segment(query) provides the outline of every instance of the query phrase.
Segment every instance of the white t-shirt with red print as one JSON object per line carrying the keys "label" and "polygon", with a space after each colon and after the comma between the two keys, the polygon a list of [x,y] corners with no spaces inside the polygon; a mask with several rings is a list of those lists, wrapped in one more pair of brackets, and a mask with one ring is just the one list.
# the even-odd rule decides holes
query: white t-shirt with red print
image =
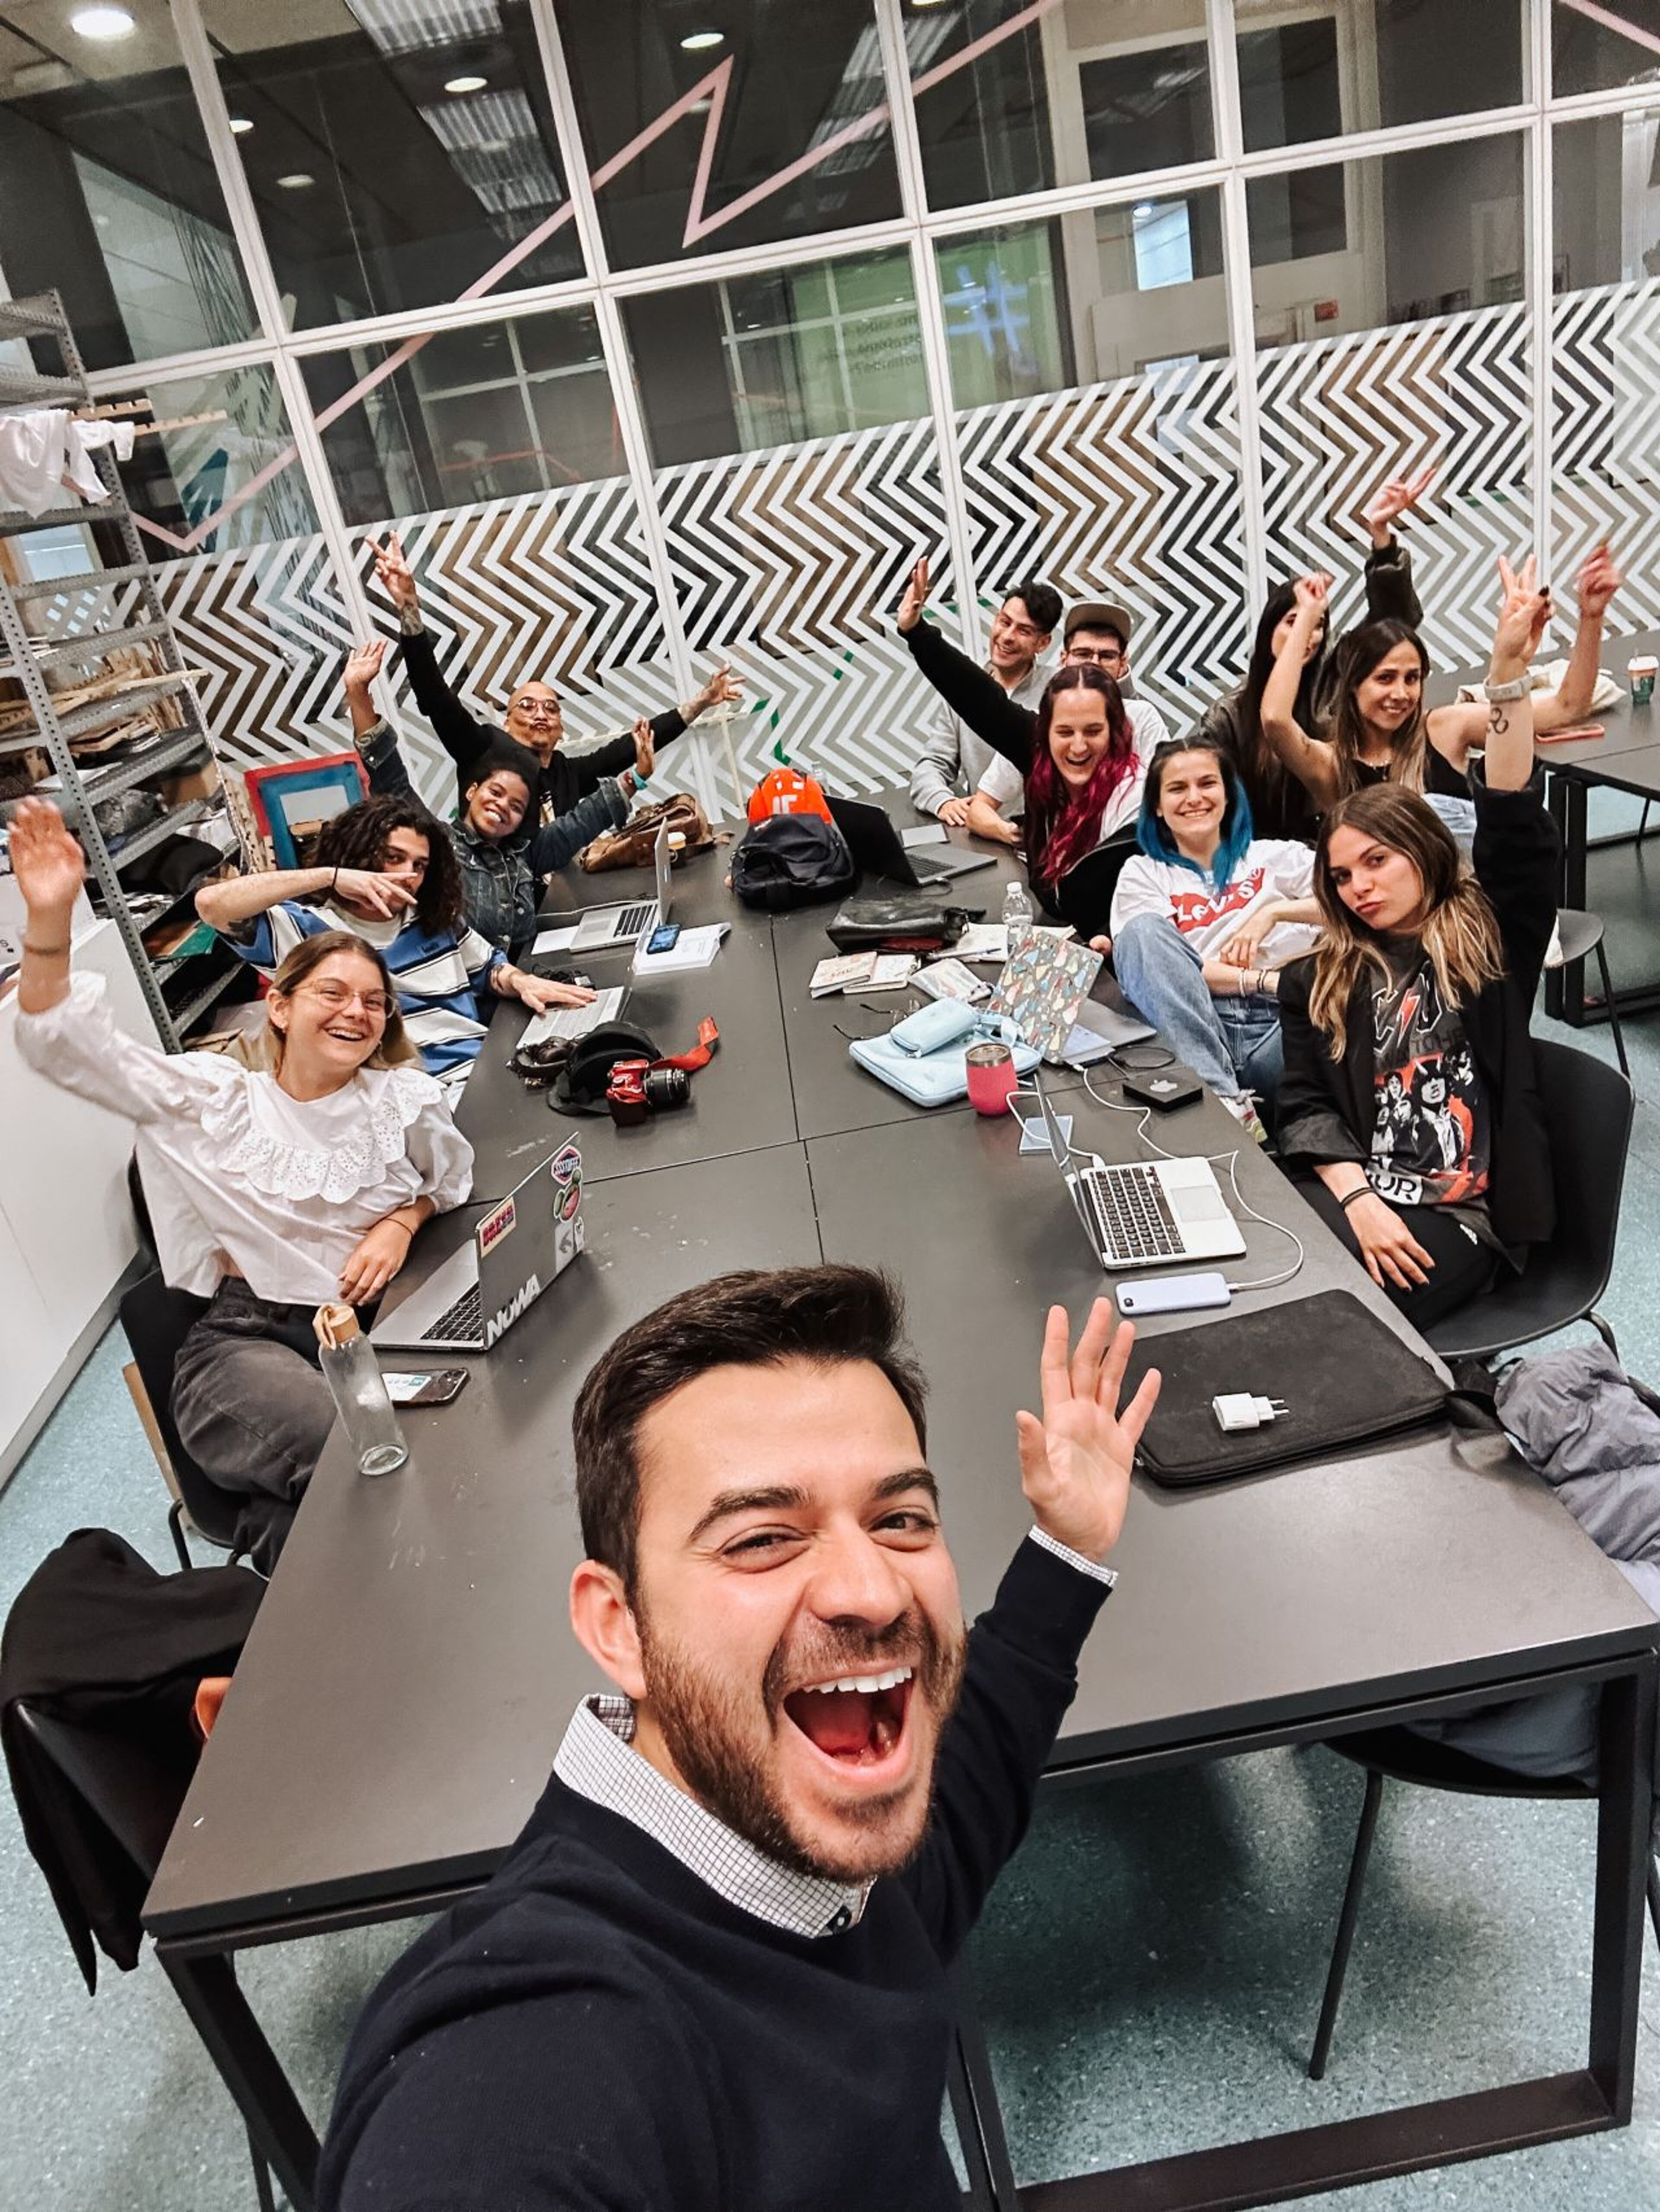
{"label": "white t-shirt with red print", "polygon": [[[1309,847],[1295,841],[1253,840],[1222,890],[1191,867],[1159,860],[1138,853],[1127,862],[1118,880],[1111,908],[1110,929],[1115,938],[1130,920],[1146,914],[1169,920],[1201,959],[1213,956],[1249,924],[1254,914],[1272,900],[1307,898],[1312,889],[1313,854]],[[1279,923],[1269,930],[1262,944],[1263,964],[1278,965],[1309,950],[1318,932],[1309,925]]]}

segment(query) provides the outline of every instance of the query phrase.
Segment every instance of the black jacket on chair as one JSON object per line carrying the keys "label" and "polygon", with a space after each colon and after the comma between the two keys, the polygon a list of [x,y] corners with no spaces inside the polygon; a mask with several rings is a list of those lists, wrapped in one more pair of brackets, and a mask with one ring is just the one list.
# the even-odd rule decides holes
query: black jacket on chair
{"label": "black jacket on chair", "polygon": [[18,1594],[0,1638],[0,1737],[26,1842],[45,1875],[89,1990],[96,1985],[95,1942],[123,1970],[135,1967],[143,1937],[140,1915],[152,1874],[95,1812],[21,1718],[21,1707],[83,1730],[94,1753],[99,1738],[113,1741],[125,1796],[145,1798],[135,1824],[163,1835],[176,1818],[198,1757],[190,1718],[199,1680],[233,1672],[265,1584],[240,1566],[217,1566],[161,1575],[114,1532],[82,1528],[51,1553]]}
{"label": "black jacket on chair", "polygon": [[[1505,973],[1461,1009],[1469,1047],[1493,1106],[1493,1154],[1488,1205],[1493,1232],[1509,1251],[1548,1240],[1556,1223],[1548,1143],[1538,1090],[1529,1023],[1555,916],[1561,841],[1540,799],[1540,777],[1521,792],[1491,791],[1478,763],[1468,778],[1476,812],[1473,872],[1494,908],[1503,944]],[[1364,1163],[1370,1155],[1376,1108],[1371,998],[1376,985],[1363,976],[1347,1010],[1346,1051],[1339,1062],[1309,1015],[1314,960],[1305,957],[1283,969],[1278,991],[1286,1066],[1275,1098],[1279,1152],[1292,1169],[1334,1162]]]}

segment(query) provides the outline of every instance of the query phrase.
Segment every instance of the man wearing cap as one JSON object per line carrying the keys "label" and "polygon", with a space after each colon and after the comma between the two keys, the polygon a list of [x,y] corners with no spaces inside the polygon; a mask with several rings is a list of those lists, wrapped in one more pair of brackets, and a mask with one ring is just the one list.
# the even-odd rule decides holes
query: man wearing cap
{"label": "man wearing cap", "polygon": [[[1031,578],[1012,586],[992,621],[988,659],[982,668],[975,669],[999,695],[1033,711],[1049,673],[1043,660],[1062,609],[1060,595],[1049,585]],[[927,741],[910,775],[910,795],[918,811],[958,827],[968,820],[971,795],[995,757],[988,744],[947,701],[938,709]]]}

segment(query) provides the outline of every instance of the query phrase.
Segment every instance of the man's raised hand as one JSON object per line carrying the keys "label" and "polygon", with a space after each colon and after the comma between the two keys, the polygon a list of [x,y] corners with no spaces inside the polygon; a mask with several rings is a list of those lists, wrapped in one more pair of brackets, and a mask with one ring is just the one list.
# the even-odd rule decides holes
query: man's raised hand
{"label": "man's raised hand", "polygon": [[1117,1540],[1126,1510],[1134,1450],[1158,1398],[1161,1378],[1157,1369],[1147,1371],[1129,1405],[1120,1412],[1118,1400],[1136,1332],[1128,1322],[1114,1328],[1112,1304],[1100,1297],[1094,1303],[1074,1352],[1069,1352],[1069,1322],[1064,1307],[1052,1306],[1047,1318],[1040,1366],[1043,1418],[1021,1411],[1016,1417],[1023,1487],[1040,1529],[1082,1556],[1098,1562]]}
{"label": "man's raised hand", "polygon": [[908,633],[921,617],[929,591],[929,562],[924,556],[915,564],[899,607],[897,620],[897,627],[901,634]]}

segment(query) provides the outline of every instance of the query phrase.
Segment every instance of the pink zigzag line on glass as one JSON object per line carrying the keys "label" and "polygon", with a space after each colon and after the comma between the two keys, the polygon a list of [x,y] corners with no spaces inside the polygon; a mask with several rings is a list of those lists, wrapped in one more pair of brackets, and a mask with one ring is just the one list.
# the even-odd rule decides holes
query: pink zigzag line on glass
{"label": "pink zigzag line on glass", "polygon": [[1565,6],[1651,52],[1660,54],[1660,36],[1642,28],[1612,9],[1596,4],[1594,0],[1562,0]]}
{"label": "pink zigzag line on glass", "polygon": [[[734,62],[729,54],[590,175],[591,188],[599,190],[706,96],[710,97],[682,241],[689,246],[712,234],[811,170],[842,147],[886,125],[891,112],[885,101],[848,124],[790,164],[708,217],[702,214]],[[138,530],[182,554],[192,553],[217,528],[299,458],[297,447],[290,443],[189,532],[182,535],[140,514],[133,517]],[[1060,3],[1060,0],[1033,0],[1027,8],[912,81],[914,94],[931,88]],[[574,206],[568,200],[458,295],[458,302],[483,296],[574,216]],[[314,418],[319,432],[327,428],[429,343],[435,332],[412,336]]]}

